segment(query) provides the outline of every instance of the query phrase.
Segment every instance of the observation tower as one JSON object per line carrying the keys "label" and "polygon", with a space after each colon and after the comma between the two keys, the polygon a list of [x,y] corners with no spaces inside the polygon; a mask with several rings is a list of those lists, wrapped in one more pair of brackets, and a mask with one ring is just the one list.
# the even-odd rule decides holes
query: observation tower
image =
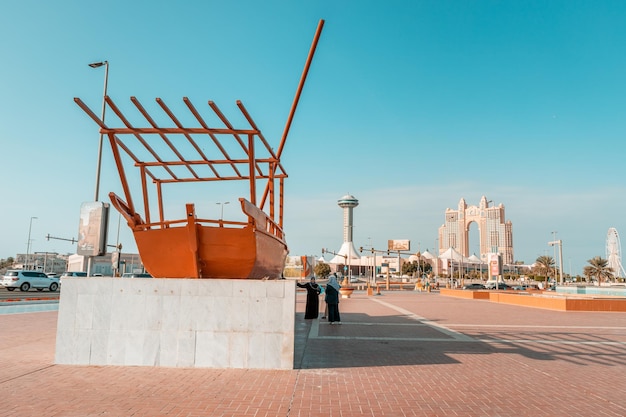
{"label": "observation tower", "polygon": [[349,259],[360,259],[360,256],[354,247],[352,240],[353,232],[352,234],[353,224],[353,209],[358,206],[359,202],[354,196],[347,194],[338,200],[338,205],[344,210],[343,239],[343,243],[338,253],[329,263],[342,264],[350,264]]}

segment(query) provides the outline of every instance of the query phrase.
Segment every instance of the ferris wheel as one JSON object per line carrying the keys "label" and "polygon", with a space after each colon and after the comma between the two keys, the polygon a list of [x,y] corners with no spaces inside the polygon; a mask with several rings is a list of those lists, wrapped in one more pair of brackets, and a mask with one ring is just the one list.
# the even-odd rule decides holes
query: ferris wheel
{"label": "ferris wheel", "polygon": [[612,268],[614,277],[626,277],[626,273],[622,264],[621,257],[621,245],[618,233],[615,228],[610,228],[607,233],[606,248],[606,255],[608,262],[608,266]]}

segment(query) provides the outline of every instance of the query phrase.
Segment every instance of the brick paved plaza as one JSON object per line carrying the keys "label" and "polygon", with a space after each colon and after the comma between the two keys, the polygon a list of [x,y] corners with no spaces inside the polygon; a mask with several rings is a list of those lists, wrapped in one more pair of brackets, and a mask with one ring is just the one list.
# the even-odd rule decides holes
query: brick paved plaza
{"label": "brick paved plaza", "polygon": [[0,417],[31,416],[435,416],[626,416],[626,313],[559,312],[447,297],[434,293],[407,291],[386,291],[382,295],[369,297],[360,291],[341,301],[342,326],[331,326],[323,320],[304,321],[304,292],[297,295],[295,370],[197,369],[134,367],[97,367],[54,365],[54,356],[57,312],[0,314]]}

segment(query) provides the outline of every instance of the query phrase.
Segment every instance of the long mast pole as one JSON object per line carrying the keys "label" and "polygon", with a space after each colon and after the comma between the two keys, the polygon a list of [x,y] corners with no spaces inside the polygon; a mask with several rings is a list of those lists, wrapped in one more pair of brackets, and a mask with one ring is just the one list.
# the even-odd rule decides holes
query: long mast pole
{"label": "long mast pole", "polygon": [[[303,71],[291,108],[276,155],[276,159],[280,160],[290,128],[307,76],[324,24],[324,20],[322,18],[319,22]],[[264,191],[259,207],[263,208],[269,191],[269,184],[267,184]],[[275,172],[276,166],[275,164],[273,169]]]}

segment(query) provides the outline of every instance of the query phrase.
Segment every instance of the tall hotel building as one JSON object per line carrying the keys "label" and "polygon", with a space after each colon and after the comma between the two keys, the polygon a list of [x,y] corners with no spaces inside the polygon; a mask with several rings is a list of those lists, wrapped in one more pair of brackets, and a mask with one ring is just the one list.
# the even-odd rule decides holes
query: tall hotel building
{"label": "tall hotel building", "polygon": [[514,263],[512,229],[512,221],[505,221],[505,209],[502,204],[490,207],[487,198],[483,195],[478,206],[468,206],[463,198],[459,201],[458,210],[446,209],[445,216],[445,223],[439,229],[439,255],[451,247],[465,257],[470,257],[469,238],[469,229],[472,222],[478,224],[480,252],[480,259],[486,263],[488,253],[499,253],[502,257],[503,264],[510,265]]}

